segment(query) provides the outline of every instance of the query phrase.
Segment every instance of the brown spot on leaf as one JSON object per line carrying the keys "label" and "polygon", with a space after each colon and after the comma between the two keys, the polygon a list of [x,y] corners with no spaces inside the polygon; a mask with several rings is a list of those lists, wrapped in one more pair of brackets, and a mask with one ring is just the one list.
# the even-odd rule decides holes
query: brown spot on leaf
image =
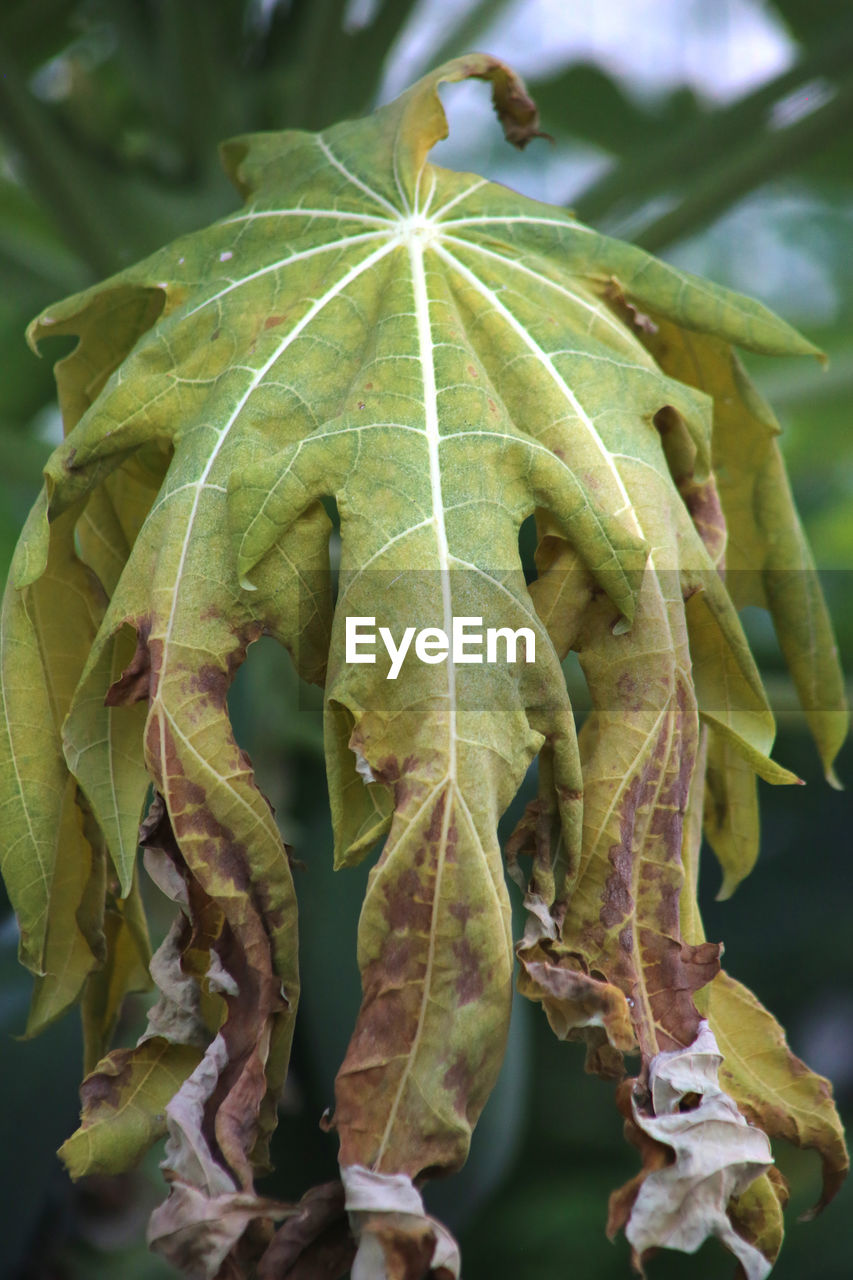
{"label": "brown spot on leaf", "polygon": [[207,793],[204,786],[186,779],[183,786],[183,795],[187,804],[196,807],[204,805],[207,799]]}
{"label": "brown spot on leaf", "polygon": [[414,788],[411,782],[407,778],[402,778],[394,784],[395,809],[398,811],[403,811],[414,793]]}
{"label": "brown spot on leaf", "polygon": [[605,883],[603,895],[603,904],[599,913],[599,920],[609,930],[629,916],[633,909],[633,898],[631,890],[631,880],[633,864],[631,849],[620,844],[612,847],[608,855],[608,859],[613,869]]}
{"label": "brown spot on leaf", "polygon": [[444,1088],[453,1095],[454,1107],[460,1115],[466,1115],[469,1096],[472,1088],[473,1077],[470,1065],[465,1055],[460,1053],[455,1059],[452,1066],[445,1072],[442,1081]]}
{"label": "brown spot on leaf", "polygon": [[701,483],[694,482],[692,475],[677,481],[677,485],[696,529],[715,564],[721,564],[726,544],[727,533],[725,519],[715,481],[713,477]]}
{"label": "brown spot on leaf", "polygon": [[392,883],[383,885],[386,898],[386,916],[390,930],[399,931],[410,929],[422,933],[428,932],[432,913],[431,902],[424,900],[424,892],[418,872],[413,868],[406,868]]}
{"label": "brown spot on leaf", "polygon": [[478,999],[483,993],[484,983],[477,954],[466,937],[453,942],[453,952],[458,966],[455,987],[459,1005],[462,1007]]}
{"label": "brown spot on leaf", "polygon": [[700,1018],[693,1001],[693,994],[713,979],[719,971],[720,944],[708,943],[691,946],[649,928],[639,927],[638,934],[648,998],[656,1025],[659,1050],[668,1050],[687,1046],[692,1043],[698,1033]]}
{"label": "brown spot on leaf", "polygon": [[202,665],[191,678],[189,682],[190,688],[218,706],[224,705],[228,687],[228,677],[227,672],[217,665],[212,663]]}
{"label": "brown spot on leaf", "polygon": [[[372,770],[376,780],[385,784],[392,784],[401,776],[401,772],[398,759],[393,755],[388,755],[376,764],[378,765]],[[354,732],[350,739],[349,745],[351,750],[359,750],[362,754],[363,741],[358,733]]]}
{"label": "brown spot on leaf", "polygon": [[364,1218],[361,1228],[362,1234],[368,1233],[379,1241],[383,1257],[383,1273],[387,1280],[426,1280],[430,1273],[430,1263],[435,1246],[435,1233],[426,1220],[409,1219],[410,1225],[404,1225],[404,1219],[385,1214],[378,1214]]}
{"label": "brown spot on leaf", "polygon": [[448,825],[446,837],[445,850],[445,856],[447,861],[451,863],[455,862],[457,858],[458,832],[458,828],[455,819],[451,819]]}
{"label": "brown spot on leaf", "polygon": [[642,698],[638,693],[638,679],[629,671],[623,671],[616,681],[616,691],[626,710],[636,713],[642,710],[643,703]]}
{"label": "brown spot on leaf", "polygon": [[451,902],[448,908],[451,915],[458,920],[463,930],[463,932],[472,914],[472,909],[469,903],[461,902]]}
{"label": "brown spot on leaf", "polygon": [[148,646],[148,638],[151,624],[149,619],[140,620],[137,629],[137,643],[133,658],[118,680],[111,685],[104,698],[104,704],[109,707],[134,704],[149,697],[151,678],[151,657]]}
{"label": "brown spot on leaf", "polygon": [[447,800],[447,791],[443,790],[435,804],[432,813],[429,826],[426,833],[426,838],[431,844],[439,841],[443,828],[444,812]]}
{"label": "brown spot on leaf", "polygon": [[110,1055],[110,1072],[97,1071],[86,1077],[80,1088],[81,1108],[85,1111],[94,1111],[102,1107],[107,1106],[118,1109],[122,1101],[122,1082],[127,1063],[134,1051],[130,1048],[113,1051]]}
{"label": "brown spot on leaf", "polygon": [[392,984],[402,980],[405,976],[412,958],[412,941],[406,936],[393,935],[388,940],[382,952],[382,963],[388,982]]}

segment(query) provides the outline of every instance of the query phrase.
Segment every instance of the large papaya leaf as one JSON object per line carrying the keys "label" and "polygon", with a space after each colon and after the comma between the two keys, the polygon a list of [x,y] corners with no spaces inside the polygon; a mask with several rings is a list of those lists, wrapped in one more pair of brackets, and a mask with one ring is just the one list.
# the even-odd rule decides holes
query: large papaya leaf
{"label": "large papaya leaf", "polygon": [[[229,724],[225,695],[252,641],[269,632],[288,648],[302,677],[325,684],[327,768],[338,866],[352,865],[385,836],[361,912],[358,949],[364,1000],[335,1088],[342,1189],[314,1233],[284,1223],[262,1267],[338,1227],[342,1203],[357,1245],[354,1275],[458,1274],[458,1250],[443,1227],[425,1214],[418,1187],[425,1177],[458,1169],[499,1068],[508,1027],[512,963],[509,904],[495,828],[537,754],[541,789],[510,849],[510,870],[530,851],[529,924],[519,947],[523,989],[543,1004],[558,1035],[585,1037],[593,1069],[619,1077],[625,1051],[641,1051],[640,1090],[662,1099],[660,1115],[638,1101],[630,1121],[651,1149],[677,1112],[676,1172],[620,1201],[631,1239],[693,1248],[713,1231],[744,1256],[720,1191],[743,1197],[768,1165],[766,1140],[718,1064],[717,1042],[694,996],[717,975],[719,946],[700,937],[683,827],[701,756],[700,721],[748,770],[778,783],[795,779],[770,758],[774,721],[722,576],[726,505],[714,476],[734,448],[714,414],[716,388],[657,358],[643,338],[659,325],[766,353],[808,353],[812,347],[758,304],[697,280],[484,179],[431,166],[428,149],[447,132],[437,85],[470,76],[488,79],[507,138],[521,147],[538,132],[536,110],[516,76],[495,60],[475,54],[444,66],[372,116],[313,134],[293,132],[235,139],[223,154],[246,208],[39,316],[29,335],[79,334],[79,345],[57,370],[68,436],[46,465],[44,499],[24,534],[7,594],[6,641],[35,652],[38,638],[15,639],[20,604],[93,575],[107,603],[77,638],[61,714],[41,715],[54,769],[111,855],[121,892],[132,895],[137,825],[149,780],[157,792],[140,834],[149,870],[180,911],[150,967],[160,993],[139,1046],[106,1055],[85,1082],[83,1127],[64,1149],[73,1173],[124,1166],[167,1129],[168,1199],[151,1220],[150,1243],[195,1276],[235,1275],[258,1259],[282,1208],[254,1195],[286,1068],[298,992],[295,903],[288,853]],[[22,783],[28,723],[11,716],[3,780],[19,829],[10,887],[33,967],[44,964],[45,816]],[[108,1029],[136,915],[111,891],[106,979],[89,987],[93,1042]],[[559,660],[577,650],[594,708],[578,740]],[[668,1231],[685,1166],[695,1158],[710,1180],[691,1219]],[[518,557],[519,527],[537,513],[540,578],[528,592]],[[337,604],[331,609],[326,499],[340,511],[342,550]],[[716,1188],[707,1132],[721,1116],[728,1126],[731,1171]],[[493,636],[489,661],[447,643],[461,625]],[[379,629],[384,643],[352,657],[351,623]],[[704,1125],[684,1123],[680,1101],[696,1092]],[[757,1219],[770,1180],[732,1218]],[[82,886],[86,853],[70,854]],[[54,587],[54,545],[66,547]]]}

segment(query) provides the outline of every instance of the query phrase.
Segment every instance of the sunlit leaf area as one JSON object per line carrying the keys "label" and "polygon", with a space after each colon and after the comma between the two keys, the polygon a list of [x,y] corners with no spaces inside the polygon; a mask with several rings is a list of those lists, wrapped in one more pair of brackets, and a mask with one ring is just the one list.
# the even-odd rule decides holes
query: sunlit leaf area
{"label": "sunlit leaf area", "polygon": [[[849,1277],[853,1235],[843,1124],[853,1109],[853,961],[849,862],[853,754],[846,736],[853,630],[853,265],[853,14],[845,0],[466,0],[7,0],[0,15],[0,552],[7,587],[0,622],[0,1170],[0,1277],[16,1280],[139,1278],[449,1280],[498,1276],[616,1280],[642,1265],[651,1279]],[[455,654],[457,617],[490,629],[486,664]],[[352,655],[351,620],[385,625],[374,665]]]}

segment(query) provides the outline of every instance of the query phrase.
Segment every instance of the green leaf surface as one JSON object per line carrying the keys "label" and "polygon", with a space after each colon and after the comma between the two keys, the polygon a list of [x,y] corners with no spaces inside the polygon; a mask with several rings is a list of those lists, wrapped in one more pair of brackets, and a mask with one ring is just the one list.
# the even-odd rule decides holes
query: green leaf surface
{"label": "green leaf surface", "polygon": [[757,779],[748,761],[722,737],[712,733],[709,737],[704,814],[705,834],[723,871],[723,882],[718,894],[719,899],[729,898],[741,880],[752,870],[759,853],[759,823]]}
{"label": "green leaf surface", "polygon": [[[35,1031],[73,1002],[95,962],[100,927],[98,903],[82,906],[93,871],[93,852],[84,832],[84,817],[77,803],[77,784],[65,768],[58,734],[89,646],[97,629],[103,604],[97,581],[77,558],[73,548],[74,513],[53,524],[45,571],[38,582],[22,591],[9,588],[4,599],[0,649],[3,715],[0,727],[0,812],[3,818],[2,872],[19,922],[21,960],[39,976],[31,1029]],[[27,529],[46,531],[46,504],[42,498],[33,510]],[[26,530],[11,571],[27,561],[29,535]]]}

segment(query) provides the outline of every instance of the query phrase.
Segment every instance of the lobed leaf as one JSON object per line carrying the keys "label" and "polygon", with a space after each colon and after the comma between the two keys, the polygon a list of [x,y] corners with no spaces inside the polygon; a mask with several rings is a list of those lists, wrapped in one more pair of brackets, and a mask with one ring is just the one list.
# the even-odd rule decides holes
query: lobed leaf
{"label": "lobed leaf", "polygon": [[809,726],[814,737],[828,778],[833,781],[832,762],[847,734],[849,717],[831,622],[821,592],[814,563],[798,519],[777,440],[780,428],[771,410],[758,393],[729,344],[728,334],[680,330],[656,314],[656,331],[638,335],[666,371],[714,397],[714,465],[728,532],[726,571],[729,592],[737,606],[758,605],[769,610]]}
{"label": "lobed leaf", "polygon": [[[539,132],[535,106],[511,70],[482,54],[443,66],[372,116],[313,134],[297,131],[235,139],[222,152],[246,208],[43,313],[29,335],[78,334],[80,344],[56,369],[67,436],[45,466],[45,492],[24,533],[6,596],[0,654],[7,725],[0,774],[15,854],[3,864],[22,926],[23,958],[53,983],[37,1001],[40,1022],[73,998],[89,975],[84,1007],[90,1055],[104,1040],[147,951],[134,880],[137,843],[178,913],[150,968],[159,993],[138,1046],[106,1056],[84,1085],[83,1126],[62,1149],[72,1174],[124,1168],[169,1127],[164,1170],[171,1192],[151,1220],[150,1243],[193,1276],[345,1265],[355,1245],[353,1275],[458,1274],[458,1247],[425,1210],[415,1183],[459,1167],[501,1064],[509,1020],[513,951],[498,822],[537,756],[540,789],[506,852],[509,872],[524,883],[520,857],[531,855],[519,982],[562,1037],[586,1039],[589,1068],[619,1079],[625,1053],[640,1049],[640,1077],[621,1094],[646,1168],[612,1203],[639,1256],[658,1243],[694,1250],[709,1233],[720,1236],[752,1276],[763,1275],[779,1241],[779,1197],[762,1128],[819,1146],[827,1162],[827,1198],[844,1171],[832,1103],[804,1068],[801,1081],[770,1017],[719,973],[719,944],[704,941],[695,894],[704,776],[709,767],[708,821],[730,890],[755,859],[753,772],[775,783],[798,780],[770,758],[774,721],[736,611],[757,589],[771,608],[828,768],[845,726],[829,627],[762,407],[730,355],[731,343],[766,353],[809,353],[810,344],[760,306],[597,234],[566,213],[426,159],[446,128],[437,85],[472,76],[489,80],[507,139],[521,147]],[[342,1189],[292,1210],[255,1194],[287,1069],[298,991],[296,904],[288,851],[228,720],[227,695],[234,673],[262,633],[278,638],[304,678],[324,685],[326,754],[337,867],[354,865],[384,838],[362,906],[357,947],[364,999],[335,1088]],[[462,619],[531,636],[535,660],[487,664],[455,659],[348,661],[347,619],[374,619],[395,638]],[[559,662],[577,652],[593,708],[578,736]],[[518,552],[519,528],[536,513],[539,579],[527,590]],[[332,609],[328,501],[340,514],[342,563]],[[762,1110],[750,1072],[766,1060],[771,1102]],[[23,699],[9,676],[26,672]]]}

